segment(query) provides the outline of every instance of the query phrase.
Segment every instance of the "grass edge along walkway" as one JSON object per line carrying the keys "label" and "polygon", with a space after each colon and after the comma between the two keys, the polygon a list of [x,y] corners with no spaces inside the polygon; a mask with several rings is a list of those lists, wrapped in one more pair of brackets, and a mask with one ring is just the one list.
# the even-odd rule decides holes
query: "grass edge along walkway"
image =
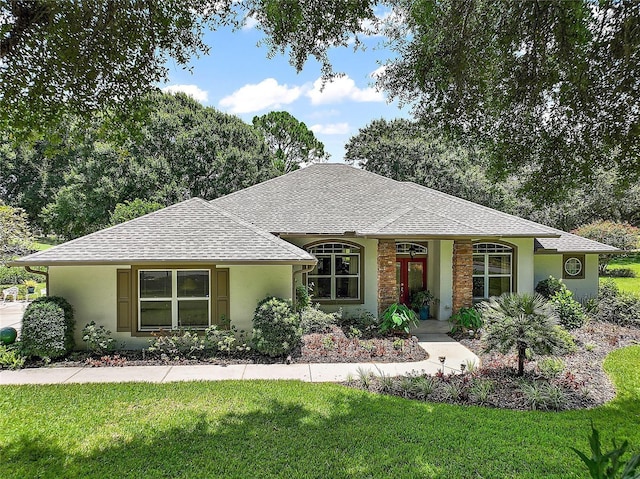
{"label": "grass edge along walkway", "polygon": [[587,451],[591,420],[601,432],[605,450],[610,449],[612,439],[629,440],[632,452],[640,451],[640,368],[640,345],[611,352],[604,364],[619,393],[612,402],[592,410],[555,413],[534,411],[523,412],[412,401],[355,390],[333,384],[313,384],[294,381],[237,381],[147,384],[140,383],[33,386],[5,386],[0,388],[0,474],[4,478],[205,477],[254,478],[367,478],[371,477],[420,478],[484,477],[499,478],[587,478],[586,469],[569,447]]}

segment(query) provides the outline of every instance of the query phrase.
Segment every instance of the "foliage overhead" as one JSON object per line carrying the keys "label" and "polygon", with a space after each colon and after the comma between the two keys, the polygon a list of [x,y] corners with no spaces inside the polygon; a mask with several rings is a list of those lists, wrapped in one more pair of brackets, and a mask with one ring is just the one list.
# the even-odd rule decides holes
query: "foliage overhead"
{"label": "foliage overhead", "polygon": [[115,225],[134,219],[163,208],[161,203],[137,198],[131,201],[127,200],[123,203],[118,203],[110,216],[110,224]]}
{"label": "foliage overhead", "polygon": [[253,124],[264,136],[269,149],[274,157],[274,168],[283,174],[315,162],[322,162],[327,160],[329,155],[324,152],[324,146],[307,127],[304,123],[298,120],[286,111],[275,111],[253,118]]}
{"label": "foliage overhead", "polygon": [[0,265],[3,265],[12,258],[28,253],[33,240],[25,212],[20,208],[16,208],[5,205],[0,201]]}
{"label": "foliage overhead", "polygon": [[[64,145],[56,146],[55,151],[63,151],[67,162],[62,186],[50,192],[39,219],[49,230],[67,238],[75,238],[107,226],[117,204],[141,198],[163,207],[194,196],[211,199],[245,188],[275,175],[267,147],[262,137],[254,128],[235,117],[204,106],[183,94],[172,95],[155,93],[148,98],[148,117],[141,124],[140,134],[119,141],[102,139],[101,130],[111,122],[98,114],[89,125],[72,124]],[[76,133],[82,129],[81,142]],[[38,218],[39,210],[33,213]]]}
{"label": "foliage overhead", "polygon": [[[631,251],[638,248],[640,229],[626,223],[622,223],[611,221],[596,221],[582,226],[571,232],[577,235],[618,248],[623,251]],[[599,256],[599,269],[601,273],[605,272],[610,261],[614,257],[619,255],[603,254]]]}

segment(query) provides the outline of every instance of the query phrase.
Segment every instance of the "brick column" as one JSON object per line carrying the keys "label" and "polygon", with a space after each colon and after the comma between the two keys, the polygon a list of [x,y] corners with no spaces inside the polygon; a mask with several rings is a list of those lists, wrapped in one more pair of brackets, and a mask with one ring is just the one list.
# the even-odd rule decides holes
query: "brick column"
{"label": "brick column", "polygon": [[378,240],[377,265],[378,295],[378,314],[382,312],[391,304],[398,301],[398,294],[396,280],[396,251],[395,240]]}
{"label": "brick column", "polygon": [[470,240],[455,240],[453,246],[453,256],[452,260],[453,276],[453,284],[452,313],[458,312],[460,308],[473,306],[473,286],[472,275],[473,273],[472,244]]}

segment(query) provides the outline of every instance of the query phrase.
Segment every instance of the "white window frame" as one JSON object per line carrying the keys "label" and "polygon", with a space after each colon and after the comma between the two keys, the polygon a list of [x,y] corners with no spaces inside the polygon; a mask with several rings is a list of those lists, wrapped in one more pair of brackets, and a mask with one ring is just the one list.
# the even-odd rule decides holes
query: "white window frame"
{"label": "white window frame", "polygon": [[[509,277],[509,292],[513,292],[514,288],[513,274],[514,270],[514,248],[510,246],[498,243],[485,242],[473,243],[473,257],[484,256],[484,270],[483,274],[472,274],[472,279],[478,277],[484,278],[484,296],[473,296],[474,301],[488,299],[489,295],[489,278],[504,277]],[[489,271],[489,257],[494,256],[504,256],[509,255],[510,270],[510,274],[491,274]],[[478,251],[482,245],[484,251]]]}
{"label": "white window frame", "polygon": [[[141,302],[162,302],[171,301],[172,330],[176,330],[181,327],[178,323],[178,303],[182,301],[207,301],[207,326],[202,327],[188,326],[185,328],[192,329],[205,329],[211,325],[211,287],[212,275],[211,270],[199,268],[189,268],[167,269],[153,268],[155,269],[138,269],[137,285],[138,327],[138,331],[157,331],[162,328],[155,326],[142,326],[141,321]],[[209,283],[208,288],[210,294],[206,297],[178,297],[177,277],[179,271],[202,271],[207,273]],[[160,298],[141,298],[141,275],[147,272],[171,272],[172,296]]]}
{"label": "white window frame", "polygon": [[[310,273],[307,274],[307,287],[311,286],[315,279],[330,278],[331,283],[330,290],[331,294],[330,298],[314,298],[315,301],[322,302],[348,302],[361,301],[362,271],[363,267],[362,262],[361,247],[356,245],[333,241],[308,246],[307,250],[317,258],[330,258],[331,266],[331,273],[327,275],[314,274]],[[357,297],[338,298],[336,294],[336,278],[357,278]],[[336,258],[342,256],[358,256],[358,271],[356,275],[344,275],[336,274]]]}

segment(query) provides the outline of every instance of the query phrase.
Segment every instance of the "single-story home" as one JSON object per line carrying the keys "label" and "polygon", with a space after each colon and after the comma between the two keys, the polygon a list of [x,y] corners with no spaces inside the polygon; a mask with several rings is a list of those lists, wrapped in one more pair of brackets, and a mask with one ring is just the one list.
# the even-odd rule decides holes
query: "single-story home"
{"label": "single-story home", "polygon": [[432,315],[444,321],[456,311],[479,300],[507,292],[532,292],[539,281],[551,275],[562,280],[579,297],[595,297],[598,290],[598,254],[618,251],[612,247],[489,208],[409,182],[400,182],[343,164],[315,164],[211,201],[195,198],[16,260],[13,265],[48,267],[48,294],[63,296],[76,308],[78,344],[82,327],[91,320],[113,331],[114,337],[130,346],[144,346],[153,331],[181,327],[198,328],[229,323],[249,332],[256,303],[268,295],[293,298],[296,284],[305,283],[312,288],[313,300],[327,310],[343,309],[347,314],[362,309],[377,314],[396,301],[408,302],[415,291],[429,289],[439,300]]}

